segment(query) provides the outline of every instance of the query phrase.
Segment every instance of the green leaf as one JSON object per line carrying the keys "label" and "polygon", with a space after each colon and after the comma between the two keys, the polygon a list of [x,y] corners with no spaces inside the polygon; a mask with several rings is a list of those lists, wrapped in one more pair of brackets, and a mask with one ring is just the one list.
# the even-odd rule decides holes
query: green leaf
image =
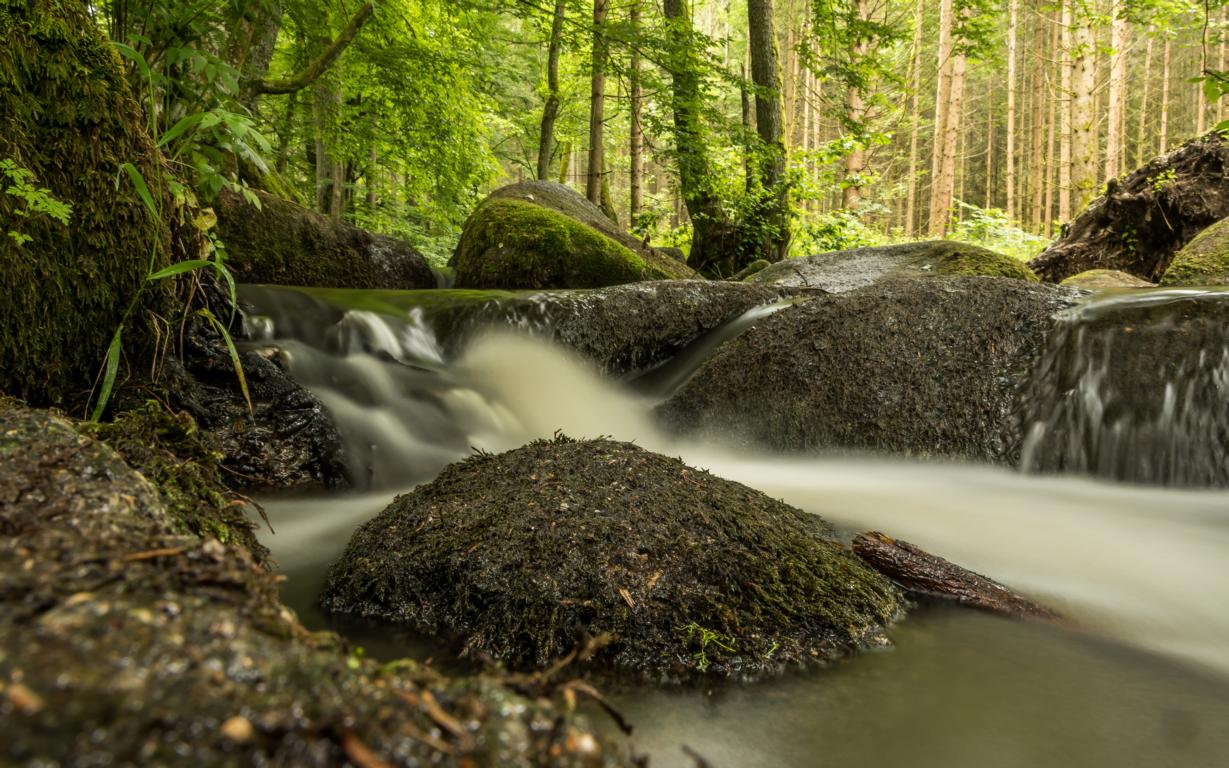
{"label": "green leaf", "polygon": [[149,80],[151,76],[151,70],[144,56],[137,50],[125,44],[116,42],[112,42],[112,44],[120,54],[127,58],[135,63],[143,80]]}
{"label": "green leaf", "polygon": [[147,279],[151,281],[159,280],[210,266],[214,263],[208,260],[196,259],[178,262],[149,275]]}
{"label": "green leaf", "polygon": [[220,322],[212,312],[206,308],[202,308],[196,313],[208,320],[222,336],[227,346],[241,390],[248,408],[250,416],[255,414],[246,379],[238,353],[231,336],[226,328]]}
{"label": "green leaf", "polygon": [[97,423],[101,417],[109,400],[115,381],[121,354],[121,339],[123,324],[117,327],[109,346],[106,357],[104,373],[99,396],[91,416],[91,421]]}
{"label": "green leaf", "polygon": [[159,218],[158,211],[146,182],[141,173],[131,162],[126,162],[121,167],[131,180],[139,196],[152,216]]}
{"label": "green leaf", "polygon": [[160,148],[177,138],[200,123],[203,119],[206,113],[195,113],[186,116],[180,120],[159,138],[157,145]]}
{"label": "green leaf", "polygon": [[226,283],[228,287],[230,303],[231,303],[231,321],[233,321],[237,305],[237,294],[236,285],[232,273],[221,260],[221,255],[219,252],[218,260],[210,263],[213,264],[216,270]]}

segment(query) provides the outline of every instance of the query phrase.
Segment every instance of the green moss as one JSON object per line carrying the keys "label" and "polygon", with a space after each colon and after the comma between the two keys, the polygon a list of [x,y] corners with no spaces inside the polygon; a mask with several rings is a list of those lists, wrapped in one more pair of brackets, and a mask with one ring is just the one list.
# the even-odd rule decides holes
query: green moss
{"label": "green moss", "polygon": [[222,481],[220,463],[222,456],[204,443],[191,416],[185,413],[171,414],[156,402],[148,402],[144,407],[120,414],[113,423],[80,423],[79,431],[103,442],[123,456],[126,462],[154,484],[163,498],[171,523],[179,532],[217,539],[223,543],[233,543],[245,546],[260,558],[266,551],[256,540],[251,522],[243,512],[243,500],[228,490]]}
{"label": "green moss", "polygon": [[1229,285],[1229,220],[1221,220],[1205,229],[1175,255],[1161,280],[1161,286],[1220,286]]}
{"label": "green moss", "polygon": [[455,265],[458,287],[477,288],[593,288],[652,279],[683,279],[694,275],[686,266],[662,257],[639,255],[595,230],[561,213],[521,200],[492,198],[481,204],[467,223],[458,247]]}
{"label": "green moss", "polygon": [[943,255],[934,265],[935,274],[953,276],[983,276],[1012,278],[1038,282],[1039,278],[1026,264],[1014,258],[984,248],[969,246],[962,246],[951,250]]}
{"label": "green moss", "polygon": [[[44,216],[20,220],[21,231],[34,239],[23,246],[0,236],[0,388],[36,404],[56,403],[74,408],[81,406],[106,354],[108,344],[128,305],[144,281],[155,241],[162,240],[169,254],[169,233],[164,225],[154,222],[128,183],[115,184],[120,164],[132,161],[150,181],[156,177],[156,153],[140,122],[141,111],[129,94],[119,59],[82,3],[59,0],[0,0],[0,154],[35,173],[35,182],[73,207],[69,227]],[[125,328],[125,348],[136,367],[144,367],[153,336],[149,312],[137,311]],[[158,291],[148,291],[146,310],[164,311],[168,297]],[[0,221],[9,222],[15,202],[0,194]]]}
{"label": "green moss", "polygon": [[1123,288],[1144,288],[1154,286],[1150,282],[1121,271],[1105,269],[1093,269],[1074,275],[1063,280],[1060,285],[1096,290]]}

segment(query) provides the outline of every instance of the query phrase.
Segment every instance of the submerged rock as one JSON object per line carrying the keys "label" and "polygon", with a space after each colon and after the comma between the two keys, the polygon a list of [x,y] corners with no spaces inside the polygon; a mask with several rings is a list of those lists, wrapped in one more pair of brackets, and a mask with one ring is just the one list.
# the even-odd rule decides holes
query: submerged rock
{"label": "submerged rock", "polygon": [[1021,261],[978,246],[952,241],[940,240],[894,245],[865,247],[785,260],[767,267],[749,277],[748,282],[819,288],[829,292],[842,293],[887,279],[901,277],[982,276],[1004,277],[1035,281],[1036,277]]}
{"label": "submerged rock", "polygon": [[1205,229],[1177,252],[1161,280],[1161,285],[1168,287],[1191,286],[1229,286],[1229,219],[1222,219]]}
{"label": "submerged rock", "polygon": [[262,192],[257,192],[261,205],[257,208],[235,193],[223,192],[215,203],[219,234],[226,245],[227,261],[237,279],[244,282],[315,287],[409,289],[437,287],[437,279],[424,257],[405,241],[359,229],[288,201]]}
{"label": "submerged rock", "polygon": [[492,679],[445,680],[409,661],[385,668],[345,653],[335,635],[307,632],[278,600],[275,577],[253,563],[246,550],[179,533],[172,529],[159,490],[106,446],[81,436],[69,421],[0,402],[0,616],[0,761],[6,764],[334,766],[349,762],[367,765],[538,765],[599,766],[627,764],[579,721],[544,698],[526,699]]}
{"label": "submerged rock", "polygon": [[822,296],[774,315],[723,347],[659,412],[666,423],[681,433],[701,432],[781,450],[855,449],[921,456],[959,457],[1015,464],[1020,450],[1019,389],[1038,357],[1056,311],[1073,303],[1077,291],[997,278],[939,278],[922,280],[890,280],[841,295]]}
{"label": "submerged rock", "polygon": [[331,569],[321,602],[328,610],[390,620],[460,636],[469,654],[492,656],[518,668],[540,668],[569,653],[586,637],[613,636],[614,640],[594,657],[620,671],[650,678],[688,677],[700,673],[749,678],[831,658],[883,640],[882,629],[901,609],[900,596],[890,583],[845,550],[824,522],[746,487],[625,443],[557,438],[498,455],[480,455],[449,467],[435,481],[397,498],[389,508],[357,531],[340,561]]}
{"label": "submerged rock", "polygon": [[648,280],[695,278],[692,269],[622,232],[603,212],[565,185],[553,182],[526,182],[497,190],[479,205],[467,220],[450,266],[455,267],[457,288],[537,289],[544,288],[591,288]]}

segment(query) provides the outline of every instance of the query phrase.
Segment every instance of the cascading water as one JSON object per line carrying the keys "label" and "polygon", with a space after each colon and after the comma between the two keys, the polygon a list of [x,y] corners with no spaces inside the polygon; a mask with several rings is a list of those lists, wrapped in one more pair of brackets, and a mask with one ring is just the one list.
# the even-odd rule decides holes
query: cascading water
{"label": "cascading water", "polygon": [[[676,456],[820,515],[850,530],[879,528],[1027,591],[1070,616],[1074,630],[1018,623],[961,611],[934,610],[912,616],[895,630],[896,651],[859,658],[827,671],[706,695],[693,691],[645,691],[624,693],[618,703],[638,727],[635,745],[652,753],[654,765],[690,765],[676,747],[684,741],[720,765],[1090,765],[1223,765],[1229,746],[1229,546],[1229,498],[1223,493],[1116,485],[1079,477],[1041,477],[985,467],[839,457],[752,457],[714,445],[675,442],[656,428],[651,416],[656,401],[700,363],[703,345],[635,388],[602,376],[591,365],[549,343],[538,303],[550,296],[457,295],[464,311],[434,295],[422,303],[403,296],[392,302],[359,293],[328,296],[247,290],[253,331],[283,349],[293,375],[323,398],[347,439],[353,466],[369,468],[370,493],[359,497],[271,501],[266,505],[278,533],[267,540],[288,576],[286,599],[310,622],[327,625],[313,607],[324,566],[338,555],[352,529],[385,506],[393,493],[432,478],[443,466],[479,448],[497,452],[561,430],[575,437],[607,435]],[[1060,428],[1101,434],[1114,419],[1122,386],[1105,342],[1090,348],[1099,362],[1077,374],[1064,371],[1093,336],[1085,321],[1109,308],[1070,318],[1032,394],[1036,424],[1029,446],[1031,466],[1047,469],[1097,469],[1069,458],[1043,460]],[[1165,368],[1173,403],[1106,436],[1066,438],[1057,445],[1078,446],[1090,462],[1110,443],[1124,455],[1147,442],[1140,424],[1177,424],[1191,437],[1223,417],[1225,369],[1196,354],[1191,365]],[[1192,312],[1181,322],[1152,314],[1112,338],[1114,353],[1169,323],[1189,329],[1198,316]],[[375,653],[405,652],[403,637],[386,629],[343,627]],[[1130,478],[1183,482],[1215,475],[1182,475],[1178,460],[1167,470]],[[740,326],[735,322],[703,342],[710,349]],[[1151,342],[1143,349],[1172,350],[1173,343]],[[1197,343],[1202,351],[1215,345],[1211,333]],[[1082,413],[1080,403],[1099,403],[1102,410]],[[479,331],[494,318],[501,330]],[[1046,386],[1055,400],[1043,408]]]}
{"label": "cascading water", "polygon": [[1063,315],[1027,397],[1022,467],[1034,471],[1068,471],[1125,481],[1180,486],[1229,486],[1229,319],[1229,291],[1187,289],[1121,294],[1081,304]]}

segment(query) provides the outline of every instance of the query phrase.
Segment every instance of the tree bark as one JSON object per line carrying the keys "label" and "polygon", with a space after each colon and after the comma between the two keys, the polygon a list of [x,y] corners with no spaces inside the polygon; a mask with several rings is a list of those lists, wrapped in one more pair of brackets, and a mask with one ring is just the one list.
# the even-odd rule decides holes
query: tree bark
{"label": "tree bark", "polygon": [[1059,221],[1063,223],[1069,222],[1071,218],[1072,142],[1072,120],[1073,116],[1072,101],[1072,15],[1071,0],[1063,0],[1061,15],[1061,41],[1060,64],[1061,70],[1060,93],[1060,112],[1058,184],[1057,188]]}
{"label": "tree bark", "polygon": [[1071,182],[1074,211],[1082,211],[1095,195],[1097,184],[1097,123],[1095,115],[1095,39],[1092,26],[1091,10],[1080,0],[1078,21],[1074,31],[1075,55],[1073,62],[1073,89],[1071,153],[1072,157]]}
{"label": "tree bark", "polygon": [[924,551],[908,542],[893,539],[878,531],[859,534],[854,540],[853,549],[856,555],[870,566],[913,594],[953,601],[964,606],[1013,617],[1049,620],[1055,620],[1060,617],[1053,611],[1034,602],[999,583]]}
{"label": "tree bark", "polygon": [[593,0],[593,32],[591,65],[592,69],[591,80],[588,171],[586,189],[588,199],[596,205],[602,207],[602,181],[604,174],[604,135],[605,73],[608,48],[605,29],[609,0]]}
{"label": "tree bark", "polygon": [[[845,158],[845,176],[843,186],[842,207],[851,210],[855,208],[860,198],[861,186],[861,177],[865,170],[867,162],[865,148],[862,142],[862,137],[856,137],[857,140]],[[846,90],[845,111],[848,124],[862,125],[866,118],[866,106],[865,97],[858,85],[850,84]],[[869,49],[869,42],[864,36],[859,35],[854,37],[849,53],[851,62],[858,62],[865,58]],[[867,23],[870,19],[870,4],[868,0],[853,0],[856,17],[859,23]]]}
{"label": "tree bark", "polygon": [[1146,127],[1147,121],[1151,80],[1154,40],[1150,34],[1147,41],[1142,81],[1141,85],[1141,94],[1138,117],[1138,122],[1134,160],[1136,166],[1143,165],[1147,156]]}
{"label": "tree bark", "polygon": [[[1015,220],[1017,216],[1015,190],[1015,178],[1016,170],[1015,161],[1016,91],[1017,69],[1017,51],[1019,0],[1010,0],[1008,30],[1008,51],[1006,136],[1005,166],[1006,184],[1006,211],[1009,219]],[[988,150],[988,162],[991,154]]]}
{"label": "tree bark", "polygon": [[541,123],[537,164],[537,179],[542,180],[549,179],[549,172],[554,146],[554,129],[560,104],[559,93],[559,63],[561,54],[563,25],[565,20],[566,7],[565,0],[556,0],[552,23],[548,56],[547,79],[548,95],[544,105]]}
{"label": "tree bark", "polygon": [[[642,123],[643,101],[642,70],[641,56],[638,45],[634,45],[631,54],[629,77],[630,123],[629,147],[630,159],[630,183],[629,224],[633,225],[643,206],[644,152],[643,150],[644,138]],[[641,23],[640,0],[632,0],[629,16],[632,36],[638,35]]]}
{"label": "tree bark", "polygon": [[928,222],[928,235],[934,238],[941,238],[946,231],[950,200],[942,201],[943,181],[941,177],[946,164],[945,148],[950,109],[953,23],[953,0],[940,0],[938,31],[936,92],[932,147],[931,189]]}
{"label": "tree bark", "polygon": [[1167,35],[1163,49],[1162,84],[1158,154],[1164,154],[1168,149],[1168,130],[1170,106],[1170,77],[1171,55],[1171,40]]}
{"label": "tree bark", "polygon": [[1116,0],[1112,11],[1113,17],[1111,24],[1111,58],[1108,103],[1107,133],[1104,176],[1107,180],[1117,177],[1122,171],[1121,164],[1125,121],[1127,62],[1126,58],[1127,38],[1127,22],[1122,16],[1123,11],[1122,0]]}
{"label": "tree bark", "polygon": [[789,215],[788,190],[785,179],[786,157],[783,138],[782,93],[774,26],[773,0],[748,0],[748,27],[752,77],[756,86],[755,105],[756,128],[764,155],[761,164],[761,180],[765,189],[771,196],[771,202],[764,212],[764,224],[768,225],[762,248],[762,256],[772,262],[783,260],[788,252],[789,236]]}

